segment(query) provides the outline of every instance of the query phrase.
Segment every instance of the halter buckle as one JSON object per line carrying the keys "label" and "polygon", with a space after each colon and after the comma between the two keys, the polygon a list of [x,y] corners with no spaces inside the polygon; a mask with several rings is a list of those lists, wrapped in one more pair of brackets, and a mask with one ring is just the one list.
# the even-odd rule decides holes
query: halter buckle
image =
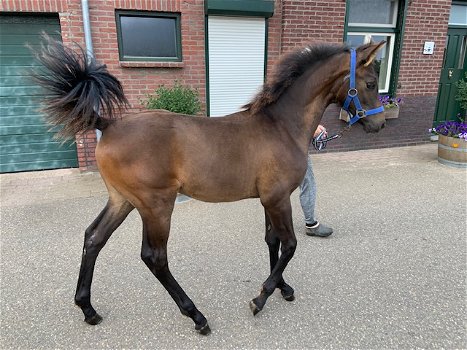
{"label": "halter buckle", "polygon": [[348,91],[348,96],[352,97],[353,98],[357,96],[358,94],[358,92],[356,88],[350,88]]}
{"label": "halter buckle", "polygon": [[366,117],[366,111],[364,110],[357,110],[356,113],[359,117],[359,118],[363,118]]}

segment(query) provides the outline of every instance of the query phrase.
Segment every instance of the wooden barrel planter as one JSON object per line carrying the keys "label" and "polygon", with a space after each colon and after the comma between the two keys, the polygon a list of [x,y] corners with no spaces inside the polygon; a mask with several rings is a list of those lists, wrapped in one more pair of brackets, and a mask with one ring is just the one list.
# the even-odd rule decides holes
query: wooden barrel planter
{"label": "wooden barrel planter", "polygon": [[467,142],[462,139],[439,135],[438,144],[438,161],[443,164],[450,166],[462,168],[467,168]]}

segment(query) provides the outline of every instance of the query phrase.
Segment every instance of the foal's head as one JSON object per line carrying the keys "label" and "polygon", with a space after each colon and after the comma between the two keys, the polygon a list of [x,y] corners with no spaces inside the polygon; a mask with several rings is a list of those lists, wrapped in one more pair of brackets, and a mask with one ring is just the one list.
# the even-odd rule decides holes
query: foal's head
{"label": "foal's head", "polygon": [[377,44],[368,44],[361,46],[356,49],[355,87],[356,91],[350,91],[350,76],[346,76],[344,84],[338,91],[336,98],[341,107],[344,103],[349,93],[353,94],[356,93],[361,104],[363,111],[358,111],[354,103],[350,103],[349,110],[353,115],[358,114],[362,117],[359,120],[363,125],[365,132],[377,132],[385,126],[385,118],[384,113],[379,113],[365,117],[365,111],[369,111],[381,106],[378,96],[378,76],[375,70],[374,61],[378,51],[386,43],[383,41]]}

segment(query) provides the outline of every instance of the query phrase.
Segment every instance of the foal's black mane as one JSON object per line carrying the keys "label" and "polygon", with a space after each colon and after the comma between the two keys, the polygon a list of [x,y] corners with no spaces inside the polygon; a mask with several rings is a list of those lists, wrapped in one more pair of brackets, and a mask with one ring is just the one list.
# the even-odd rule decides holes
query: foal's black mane
{"label": "foal's black mane", "polygon": [[253,113],[257,113],[264,110],[268,106],[277,101],[287,88],[291,86],[304,72],[317,63],[337,54],[350,51],[348,45],[322,44],[317,45],[309,45],[304,48],[294,50],[283,57],[275,67],[275,71],[271,79],[263,85],[262,90],[255,96],[251,102],[243,107]]}

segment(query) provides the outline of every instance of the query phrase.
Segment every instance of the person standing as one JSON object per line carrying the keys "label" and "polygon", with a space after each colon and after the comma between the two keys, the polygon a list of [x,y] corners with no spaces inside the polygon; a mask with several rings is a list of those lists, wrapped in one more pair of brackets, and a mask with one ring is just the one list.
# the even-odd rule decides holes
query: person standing
{"label": "person standing", "polygon": [[[302,182],[300,185],[300,194],[299,196],[301,205],[305,219],[305,228],[306,234],[310,236],[327,237],[333,233],[333,229],[317,221],[315,217],[315,208],[317,188],[313,172],[311,159],[308,155],[307,160],[307,168],[306,173]],[[314,137],[318,136],[322,131],[326,136],[326,130],[323,125],[319,125],[314,133]]]}

